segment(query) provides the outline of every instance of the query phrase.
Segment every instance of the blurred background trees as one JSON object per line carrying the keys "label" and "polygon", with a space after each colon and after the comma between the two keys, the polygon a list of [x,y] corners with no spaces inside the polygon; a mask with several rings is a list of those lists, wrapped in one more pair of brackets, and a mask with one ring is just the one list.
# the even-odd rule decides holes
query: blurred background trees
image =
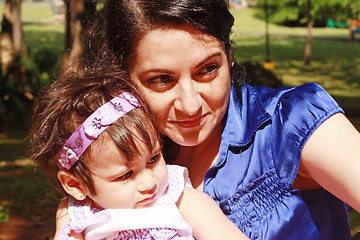
{"label": "blurred background trees", "polygon": [[[95,0],[68,0],[58,1],[53,0],[43,1],[7,0],[4,2],[0,1],[1,9],[3,14],[2,19],[0,41],[0,130],[12,125],[20,124],[26,130],[29,125],[32,101],[41,87],[46,83],[60,74],[65,74],[71,71],[81,71],[82,58],[86,49],[87,37],[91,35],[95,25],[99,22],[100,13],[103,8],[103,1]],[[26,10],[32,5],[36,5],[42,4],[51,8],[54,17],[53,22],[60,23],[64,26],[63,45],[60,53],[49,47],[39,45],[33,48],[27,48],[23,30],[22,9]],[[24,24],[33,24],[32,19],[26,19]],[[38,12],[32,12],[31,16],[42,15]],[[26,4],[26,9],[23,5]]]}
{"label": "blurred background trees", "polygon": [[[346,0],[313,0],[311,3],[311,14],[313,17],[314,27],[326,27],[328,18],[338,22],[346,22],[352,19],[356,19],[360,20],[360,1]],[[267,0],[269,5],[269,21],[273,23],[288,26],[306,26],[307,22],[307,0]],[[264,6],[266,0],[258,0],[257,7]],[[260,18],[264,18],[260,12],[256,15]]]}
{"label": "blurred background trees", "polygon": [[[26,127],[30,121],[30,112],[33,99],[44,84],[61,74],[71,71],[79,71],[82,67],[82,58],[88,47],[87,38],[91,36],[99,23],[105,0],[0,0],[0,19],[2,19],[0,41],[0,130],[14,124],[14,120],[19,121]],[[314,27],[325,27],[328,19],[339,22],[348,22],[352,19],[360,20],[360,1],[343,0],[227,0],[230,8],[255,8],[257,19],[264,19],[264,7],[265,1],[268,3],[268,19],[270,23],[285,26],[311,26],[310,22]],[[56,49],[45,42],[29,45],[29,36],[24,35],[23,26],[31,28],[33,19],[21,19],[25,11],[31,11],[31,5],[46,5],[52,12],[46,23],[58,24],[63,27],[62,38]],[[38,10],[30,13],[33,18],[43,13]],[[305,55],[304,61],[309,61],[311,54],[311,48],[309,48],[307,60]],[[260,67],[256,63],[249,72],[255,71],[253,67]],[[312,8],[307,8],[310,1]],[[261,82],[261,76],[256,77]],[[311,39],[310,37],[309,46],[311,47]]]}

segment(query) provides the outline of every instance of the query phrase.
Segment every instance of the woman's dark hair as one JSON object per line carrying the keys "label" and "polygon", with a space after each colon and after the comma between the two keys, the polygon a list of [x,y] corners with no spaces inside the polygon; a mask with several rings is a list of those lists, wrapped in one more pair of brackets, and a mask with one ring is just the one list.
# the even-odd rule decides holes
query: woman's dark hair
{"label": "woman's dark hair", "polygon": [[[225,43],[226,52],[230,52],[231,45],[230,36],[234,20],[224,0],[106,0],[107,5],[105,12],[106,36],[108,47],[110,52],[120,65],[127,71],[130,65],[138,43],[146,33],[155,28],[174,27],[186,24],[190,24],[202,32],[210,35]],[[245,76],[245,72],[243,67],[232,61],[231,72],[232,80],[232,84],[239,96]],[[165,158],[169,163],[177,154],[176,145],[169,138],[165,137],[163,149]]]}
{"label": "woman's dark hair", "polygon": [[[186,24],[191,24],[202,32],[210,35],[225,43],[226,50],[230,51],[231,46],[230,39],[231,29],[235,20],[228,9],[226,2],[223,0],[108,0],[106,12],[105,16],[107,41],[111,52],[124,69],[128,69],[129,64],[135,51],[135,47],[142,36],[152,29],[160,27],[171,27]],[[233,71],[233,78],[241,79],[237,74],[238,71]]]}
{"label": "woman's dark hair", "polygon": [[[142,103],[143,107],[136,108],[131,111],[120,118],[105,130],[99,137],[106,132],[119,148],[125,155],[130,162],[133,157],[141,154],[134,139],[136,135],[151,152],[155,143],[160,139],[155,118],[141,100],[140,95],[133,86],[126,72],[121,70],[117,65],[109,66],[105,64],[99,64],[94,68],[87,68],[83,75],[79,75],[74,73],[59,78],[52,82],[35,100],[34,110],[30,134],[30,138],[32,145],[32,157],[35,161],[50,178],[56,188],[62,190],[61,185],[57,179],[57,173],[59,170],[57,162],[54,158],[57,153],[77,127],[97,109],[116,96],[126,91],[131,92],[137,96]],[[87,151],[85,151],[78,161],[71,167],[70,172],[88,186],[91,193],[96,194],[91,176],[91,171],[87,164]]]}

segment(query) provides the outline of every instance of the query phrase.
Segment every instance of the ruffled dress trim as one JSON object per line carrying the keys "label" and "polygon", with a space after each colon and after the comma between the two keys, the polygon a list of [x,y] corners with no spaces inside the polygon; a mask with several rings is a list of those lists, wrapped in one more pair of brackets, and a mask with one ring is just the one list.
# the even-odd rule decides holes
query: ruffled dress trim
{"label": "ruffled dress trim", "polygon": [[109,239],[114,240],[127,239],[140,240],[145,239],[149,240],[164,239],[184,239],[195,240],[192,236],[192,229],[186,222],[181,215],[176,204],[183,191],[185,186],[191,187],[190,179],[186,168],[173,165],[168,165],[169,179],[169,184],[166,192],[156,205],[152,208],[138,209],[108,209],[102,210],[91,208],[91,200],[81,201],[77,201],[73,199],[69,199],[69,214],[71,221],[64,226],[61,240],[69,239],[68,234],[72,231],[79,233],[83,233],[86,239],[98,239],[105,240]]}

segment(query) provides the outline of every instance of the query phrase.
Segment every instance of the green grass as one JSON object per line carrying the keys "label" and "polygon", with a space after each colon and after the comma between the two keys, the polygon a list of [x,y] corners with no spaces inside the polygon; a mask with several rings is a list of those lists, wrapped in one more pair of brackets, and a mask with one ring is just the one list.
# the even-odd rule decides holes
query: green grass
{"label": "green grass", "polygon": [[[270,23],[270,56],[275,65],[274,73],[283,80],[284,85],[295,86],[310,82],[317,82],[323,87],[352,115],[360,115],[360,44],[356,42],[352,43],[348,41],[349,29],[339,29],[317,28],[313,29],[313,35],[317,37],[312,40],[312,50],[311,65],[303,65],[304,50],[306,41],[307,28],[293,28],[278,26]],[[266,61],[265,44],[265,23],[262,21],[253,17],[254,10],[234,10],[232,11],[236,18],[232,39],[235,43],[233,49],[233,53],[236,60],[241,63],[247,61],[263,63]],[[333,38],[345,40],[333,40]]]}
{"label": "green grass", "polygon": [[[265,23],[264,21],[254,17],[255,13],[260,10],[252,9],[247,9],[243,10],[230,10],[235,18],[235,23],[233,29],[234,32],[245,32],[254,34],[255,33],[265,33]],[[303,36],[307,36],[307,28],[301,27],[295,27],[291,28],[277,25],[269,23],[269,30],[270,34],[286,35]],[[349,38],[349,30],[344,28],[339,29],[321,28],[313,28],[313,35],[316,37],[346,38]]]}
{"label": "green grass", "polygon": [[[46,3],[39,4],[37,3],[29,3],[23,2],[21,8],[21,16],[23,21],[52,21],[53,19],[53,14],[50,3],[46,4]],[[4,5],[2,2],[0,5],[0,16],[3,16],[4,10]]]}
{"label": "green grass", "polygon": [[53,49],[58,52],[62,54],[64,47],[64,33],[65,29],[64,24],[43,24],[29,23],[25,23],[23,26],[26,43],[28,49],[33,50],[37,48],[41,48],[46,47]]}
{"label": "green grass", "polygon": [[[51,185],[50,184],[45,177],[35,165],[33,161],[29,158],[28,151],[29,145],[22,135],[12,136],[8,136],[3,133],[0,137],[0,195],[0,222],[6,222],[12,214],[19,216],[30,217],[37,216],[42,218],[46,218],[53,215],[57,207],[57,203],[52,197]],[[54,224],[55,219],[51,220]]]}
{"label": "green grass", "polygon": [[26,19],[33,20],[46,20],[44,19],[52,20],[53,18],[53,14],[50,5],[36,4],[29,4],[23,3],[22,6],[22,17],[25,21]]}

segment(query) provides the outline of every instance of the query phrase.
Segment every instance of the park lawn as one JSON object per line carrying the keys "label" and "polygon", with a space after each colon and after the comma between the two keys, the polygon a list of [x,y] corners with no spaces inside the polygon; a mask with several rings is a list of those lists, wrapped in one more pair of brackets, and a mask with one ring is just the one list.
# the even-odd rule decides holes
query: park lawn
{"label": "park lawn", "polygon": [[[38,3],[32,2],[34,3],[29,3],[23,2],[21,6],[21,16],[23,21],[32,21],[30,22],[37,21],[35,22],[42,21],[52,21],[53,19],[52,5],[49,1],[49,3]],[[0,3],[0,16],[3,16],[4,12],[4,3]]]}
{"label": "park lawn", "polygon": [[[270,24],[269,26],[270,38],[269,42],[270,54],[270,59],[274,62],[275,66],[274,73],[282,80],[284,85],[291,86],[297,86],[304,83],[313,82],[319,83],[323,87],[330,93],[349,114],[349,117],[355,117],[360,116],[360,44],[357,42],[348,42],[349,30],[345,29],[314,28],[313,32],[311,65],[303,65],[304,50],[306,41],[306,28],[298,28],[283,27]],[[234,10],[232,11],[236,18],[232,38],[234,45],[232,49],[234,57],[239,63],[249,61],[255,63],[263,63],[266,61],[265,38],[265,23],[262,21],[253,17],[254,10]],[[358,123],[358,119],[354,119],[354,122]]]}
{"label": "park lawn", "polygon": [[[246,9],[242,10],[230,10],[235,19],[234,27],[232,28],[233,32],[245,32],[251,34],[265,34],[265,22],[260,19],[255,17],[256,14],[265,14],[261,10],[253,9]],[[307,36],[307,28],[303,27],[287,27],[269,23],[269,33],[272,34],[287,36]],[[313,34],[315,37],[326,38],[338,38],[342,39],[344,38],[349,39],[349,29],[345,28],[336,28],[338,29],[330,28],[313,28]]]}
{"label": "park lawn", "polygon": [[64,24],[54,24],[48,23],[44,24],[34,23],[24,23],[23,25],[24,35],[27,47],[31,52],[38,48],[50,48],[59,53],[59,58],[61,57],[64,49],[64,36],[65,28]]}

